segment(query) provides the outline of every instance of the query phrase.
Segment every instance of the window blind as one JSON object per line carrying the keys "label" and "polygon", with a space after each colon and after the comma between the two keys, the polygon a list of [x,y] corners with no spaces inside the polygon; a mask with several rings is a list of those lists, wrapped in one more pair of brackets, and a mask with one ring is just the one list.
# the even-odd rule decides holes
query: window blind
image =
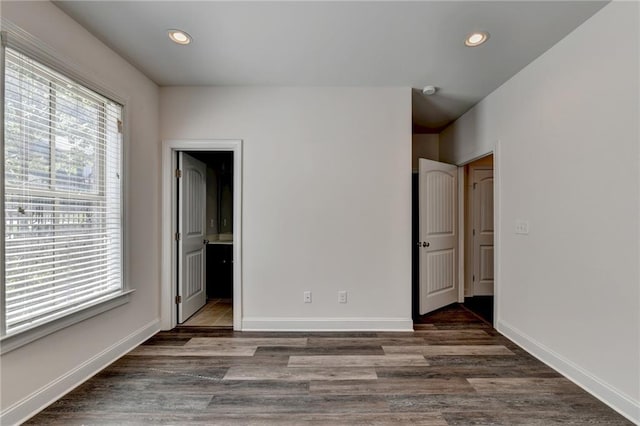
{"label": "window blind", "polygon": [[5,335],[25,330],[76,311],[123,292],[122,253],[121,153],[122,137],[122,106],[15,50],[6,47],[5,54],[4,182],[5,236],[5,298]]}

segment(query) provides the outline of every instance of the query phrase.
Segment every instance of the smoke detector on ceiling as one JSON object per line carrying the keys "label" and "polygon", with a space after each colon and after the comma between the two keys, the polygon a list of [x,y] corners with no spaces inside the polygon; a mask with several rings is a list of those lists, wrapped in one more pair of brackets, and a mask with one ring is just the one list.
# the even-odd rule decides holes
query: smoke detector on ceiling
{"label": "smoke detector on ceiling", "polygon": [[423,95],[430,96],[436,93],[438,89],[437,87],[432,85],[427,85],[429,86],[425,86],[422,90]]}

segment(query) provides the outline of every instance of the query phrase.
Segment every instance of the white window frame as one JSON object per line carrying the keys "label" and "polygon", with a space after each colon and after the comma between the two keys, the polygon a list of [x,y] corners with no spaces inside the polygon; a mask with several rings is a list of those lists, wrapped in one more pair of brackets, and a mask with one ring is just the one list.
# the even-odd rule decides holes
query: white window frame
{"label": "white window frame", "polygon": [[127,98],[119,95],[96,82],[94,78],[87,78],[85,73],[79,70],[67,59],[61,57],[51,48],[6,20],[2,19],[2,31],[0,31],[0,97],[2,104],[0,111],[0,172],[0,183],[0,332],[5,333],[5,231],[4,199],[5,195],[4,180],[4,114],[5,104],[4,100],[5,90],[5,48],[9,47],[24,54],[75,81],[87,88],[122,105],[123,135],[121,149],[121,198],[122,220],[121,224],[122,246],[122,288],[119,293],[99,300],[95,303],[54,318],[47,322],[28,329],[7,335],[0,336],[0,354],[4,354],[50,334],[125,304],[129,302],[131,295],[135,290],[129,287],[129,277],[126,259],[128,253],[126,203],[127,198],[128,118]]}

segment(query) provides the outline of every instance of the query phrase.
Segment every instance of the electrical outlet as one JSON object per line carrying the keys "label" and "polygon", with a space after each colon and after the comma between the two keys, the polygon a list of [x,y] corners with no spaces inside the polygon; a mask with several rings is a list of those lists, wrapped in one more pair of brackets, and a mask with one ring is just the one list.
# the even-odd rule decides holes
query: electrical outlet
{"label": "electrical outlet", "polygon": [[339,291],[338,294],[338,299],[339,303],[347,303],[347,291]]}
{"label": "electrical outlet", "polygon": [[304,297],[304,303],[310,303],[312,302],[312,298],[311,291],[305,291],[303,295]]}
{"label": "electrical outlet", "polygon": [[516,234],[527,235],[529,234],[529,222],[525,220],[518,219],[515,223],[515,232]]}

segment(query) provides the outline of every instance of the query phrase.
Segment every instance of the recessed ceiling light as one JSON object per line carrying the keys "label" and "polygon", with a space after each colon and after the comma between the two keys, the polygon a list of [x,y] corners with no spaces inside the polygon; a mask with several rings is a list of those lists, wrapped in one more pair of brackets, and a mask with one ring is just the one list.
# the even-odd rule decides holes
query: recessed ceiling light
{"label": "recessed ceiling light", "polygon": [[185,45],[189,44],[192,40],[191,36],[190,36],[185,32],[180,30],[174,29],[168,30],[169,39],[178,44]]}
{"label": "recessed ceiling light", "polygon": [[427,96],[430,96],[436,93],[438,89],[438,87],[432,85],[428,85],[423,88],[422,93]]}
{"label": "recessed ceiling light", "polygon": [[465,40],[465,45],[469,47],[475,47],[480,45],[484,43],[489,38],[489,34],[486,32],[475,32],[468,35]]}

